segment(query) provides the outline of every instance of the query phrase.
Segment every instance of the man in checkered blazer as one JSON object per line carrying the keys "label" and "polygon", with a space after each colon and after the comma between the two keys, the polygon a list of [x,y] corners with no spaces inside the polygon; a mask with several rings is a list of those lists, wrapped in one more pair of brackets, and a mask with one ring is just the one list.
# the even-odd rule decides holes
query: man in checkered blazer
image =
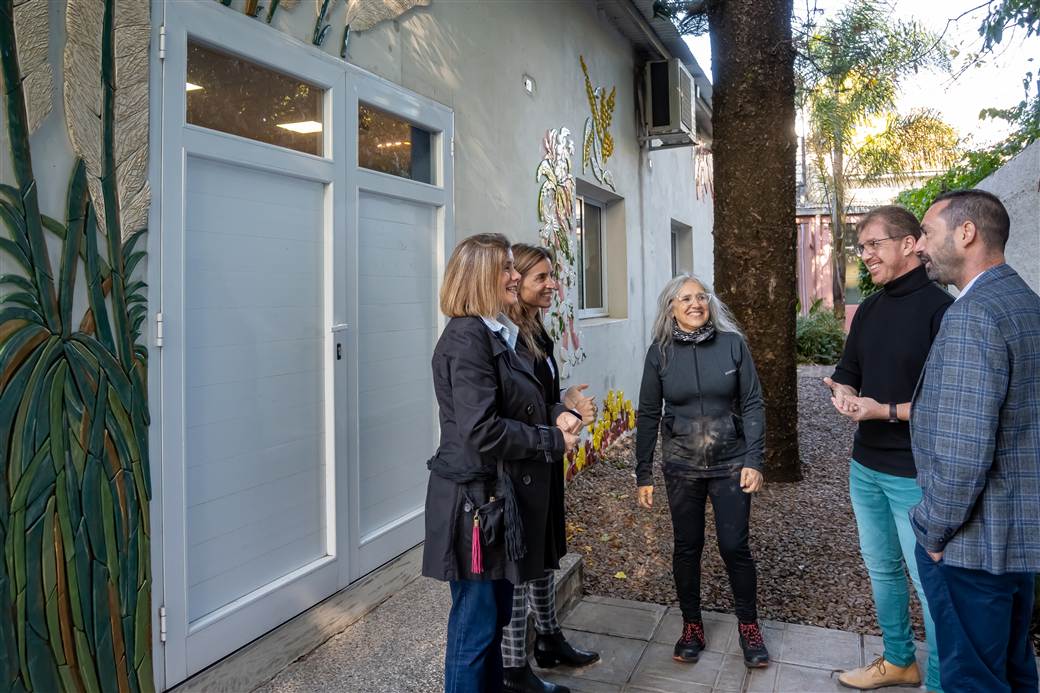
{"label": "man in checkered blazer", "polygon": [[1009,214],[998,198],[979,189],[942,194],[926,213],[916,248],[931,279],[958,287],[960,295],[946,313],[927,360],[911,409],[912,448],[924,499],[910,511],[917,540],[916,559],[936,630],[942,683],[946,691],[992,693],[1003,691],[1038,691],[1038,674],[1028,631],[1034,602],[1034,575],[1040,568],[1040,299],[1003,259],[1010,226]]}

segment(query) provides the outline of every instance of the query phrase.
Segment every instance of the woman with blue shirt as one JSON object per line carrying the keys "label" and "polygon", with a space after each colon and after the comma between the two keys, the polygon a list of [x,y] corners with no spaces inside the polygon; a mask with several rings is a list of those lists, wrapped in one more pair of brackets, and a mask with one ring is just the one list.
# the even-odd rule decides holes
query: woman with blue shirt
{"label": "woman with blue shirt", "polygon": [[430,461],[422,575],[449,582],[452,597],[445,656],[445,693],[471,693],[503,690],[501,634],[511,615],[513,586],[544,575],[546,527],[551,477],[559,457],[577,445],[581,422],[561,404],[549,409],[530,362],[516,353],[517,328],[505,315],[518,299],[519,273],[515,271],[509,241],[500,234],[477,234],[460,242],[448,261],[440,293],[440,310],[450,318],[437,344],[432,361],[434,388],[438,402],[441,438],[437,452]]}

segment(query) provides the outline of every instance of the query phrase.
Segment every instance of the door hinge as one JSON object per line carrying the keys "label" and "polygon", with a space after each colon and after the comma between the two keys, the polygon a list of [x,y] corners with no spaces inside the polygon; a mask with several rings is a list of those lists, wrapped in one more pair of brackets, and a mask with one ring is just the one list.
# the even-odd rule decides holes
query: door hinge
{"label": "door hinge", "polygon": [[159,626],[159,636],[160,642],[166,642],[167,638],[167,618],[165,605],[160,605],[158,610]]}
{"label": "door hinge", "polygon": [[162,312],[157,312],[156,318],[155,347],[161,349],[164,344],[164,320]]}
{"label": "door hinge", "polygon": [[160,61],[164,60],[166,56],[166,28],[164,23],[159,28],[159,41],[158,56]]}
{"label": "door hinge", "polygon": [[450,140],[450,154],[453,159],[455,155],[455,139],[453,135]]}

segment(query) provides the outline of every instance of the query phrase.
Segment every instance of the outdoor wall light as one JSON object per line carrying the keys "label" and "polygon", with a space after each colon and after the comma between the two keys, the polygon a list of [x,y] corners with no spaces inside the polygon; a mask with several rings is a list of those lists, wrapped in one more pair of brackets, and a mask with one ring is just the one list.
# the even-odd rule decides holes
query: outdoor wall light
{"label": "outdoor wall light", "polygon": [[323,128],[321,123],[314,121],[301,121],[303,122],[277,124],[278,127],[298,133],[307,134],[321,132]]}
{"label": "outdoor wall light", "polygon": [[190,82],[186,82],[185,88],[186,92],[190,92],[199,90],[203,90],[203,87],[199,85]]}

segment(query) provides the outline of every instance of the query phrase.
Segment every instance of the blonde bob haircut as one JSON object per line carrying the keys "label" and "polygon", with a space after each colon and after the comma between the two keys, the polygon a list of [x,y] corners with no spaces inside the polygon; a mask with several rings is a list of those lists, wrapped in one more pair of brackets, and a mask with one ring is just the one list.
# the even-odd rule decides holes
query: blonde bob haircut
{"label": "blonde bob haircut", "polygon": [[500,296],[501,277],[509,258],[511,246],[509,241],[504,235],[497,233],[484,233],[467,237],[458,244],[449,258],[440,292],[440,310],[446,317],[461,317],[468,316],[493,318],[504,310]]}

